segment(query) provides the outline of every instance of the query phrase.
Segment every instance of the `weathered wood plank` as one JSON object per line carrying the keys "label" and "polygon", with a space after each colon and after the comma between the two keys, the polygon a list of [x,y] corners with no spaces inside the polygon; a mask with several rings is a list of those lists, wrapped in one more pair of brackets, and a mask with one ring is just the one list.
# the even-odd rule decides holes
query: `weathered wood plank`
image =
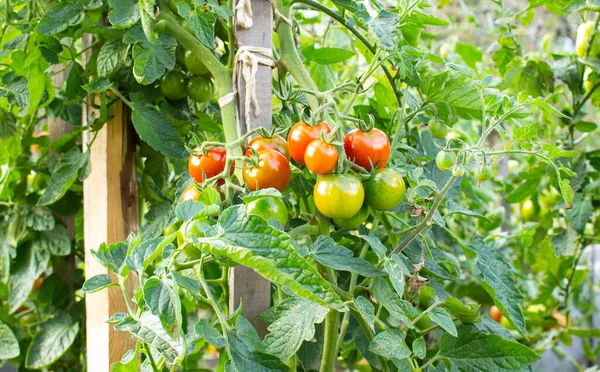
{"label": "weathered wood plank", "polygon": [[[135,138],[131,125],[129,109],[121,102],[116,102],[112,111],[112,118],[98,133],[90,149],[91,173],[84,183],[84,226],[86,279],[109,271],[99,264],[89,251],[97,249],[104,241],[108,244],[125,240],[130,233],[138,231],[138,207],[136,175]],[[86,296],[87,367],[90,372],[105,372],[110,370],[110,364],[120,360],[125,351],[136,346],[134,341],[126,332],[117,332],[105,321],[116,312],[127,312],[126,304],[122,294],[117,286]],[[83,134],[84,149],[88,148],[92,135],[88,131]],[[86,109],[82,120],[87,123],[92,112]],[[137,280],[131,273],[128,282],[134,286]],[[129,293],[133,293],[134,288],[129,288]]]}
{"label": "weathered wood plank", "polygon": [[[254,326],[262,338],[267,332],[266,324],[257,315],[270,308],[270,297],[271,286],[269,281],[265,279],[249,268],[239,266],[230,271],[230,309],[234,310],[243,302],[243,314]],[[240,134],[246,133],[250,129],[260,126],[267,128],[272,128],[272,71],[271,67],[259,64],[256,76],[256,94],[260,109],[259,117],[255,117],[252,106],[250,117],[251,124],[245,123],[244,116],[245,86],[244,79],[239,76],[237,90],[239,94],[238,107],[239,116],[238,121]],[[272,6],[267,0],[252,0],[253,20],[253,27],[246,29],[236,26],[234,33],[239,47],[245,45],[272,49],[272,29],[273,25]]]}

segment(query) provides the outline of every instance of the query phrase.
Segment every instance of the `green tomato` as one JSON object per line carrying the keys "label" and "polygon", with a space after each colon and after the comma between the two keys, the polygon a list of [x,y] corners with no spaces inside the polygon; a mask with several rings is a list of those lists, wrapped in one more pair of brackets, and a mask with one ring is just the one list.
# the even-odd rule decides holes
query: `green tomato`
{"label": "green tomato", "polygon": [[206,67],[199,58],[197,58],[195,54],[190,50],[186,50],[184,57],[184,63],[186,68],[188,72],[192,73],[194,75],[199,76],[204,75],[208,73],[208,69]]}
{"label": "green tomato", "polygon": [[485,217],[489,219],[490,221],[481,218],[478,222],[481,228],[487,231],[491,231],[496,229],[501,226],[504,221],[505,215],[505,210],[503,207],[499,207],[485,214]]}
{"label": "green tomato", "polygon": [[364,203],[360,210],[353,216],[349,218],[345,219],[333,219],[334,222],[339,228],[351,230],[356,229],[364,223],[367,219],[369,217],[370,211],[369,205],[366,203]]}
{"label": "green tomato", "polygon": [[432,134],[434,138],[438,138],[441,139],[445,138],[448,133],[448,127],[443,123],[436,119],[431,119],[428,124],[428,127]]}
{"label": "green tomato", "polygon": [[281,198],[275,197],[264,197],[250,201],[247,205],[247,213],[250,215],[256,215],[261,217],[268,221],[270,218],[274,218],[281,223],[282,227],[286,225],[288,218],[288,211],[285,202]]}
{"label": "green tomato", "polygon": [[548,210],[553,209],[560,200],[561,196],[560,192],[556,188],[551,186],[549,190],[545,190],[540,194],[538,199],[541,207]]}
{"label": "green tomato", "polygon": [[465,174],[465,170],[462,166],[458,165],[459,166],[455,166],[452,172],[453,176],[458,178],[459,177],[463,177]]}
{"label": "green tomato", "polygon": [[457,159],[456,156],[453,152],[441,150],[437,155],[436,158],[436,163],[439,169],[443,171],[448,171],[453,168],[453,167],[456,163]]}
{"label": "green tomato", "polygon": [[182,71],[178,70],[172,70],[162,76],[160,83],[160,88],[165,97],[172,100],[177,100],[185,98],[187,93],[187,87],[186,76]]}
{"label": "green tomato", "polygon": [[532,221],[536,221],[539,217],[539,206],[535,203],[534,203],[532,199],[527,199],[521,203],[520,208],[521,217],[526,221],[530,222]]}
{"label": "green tomato", "polygon": [[481,164],[476,167],[474,174],[475,178],[479,181],[485,181],[489,180],[493,177],[494,171],[491,165],[485,164]]}
{"label": "green tomato", "polygon": [[191,99],[199,103],[207,102],[212,98],[213,94],[213,84],[211,80],[205,77],[201,76],[196,77],[191,79],[188,84],[188,94]]}
{"label": "green tomato", "polygon": [[361,208],[364,202],[365,194],[364,187],[358,178],[351,174],[329,174],[318,177],[313,190],[313,196],[315,205],[319,212],[327,217],[334,218],[344,219],[353,217]]}
{"label": "green tomato", "polygon": [[372,177],[365,183],[365,199],[367,204],[375,210],[388,211],[394,209],[401,201],[405,197],[406,187],[403,178],[394,170],[387,168],[383,168],[375,171]]}
{"label": "green tomato", "polygon": [[[199,238],[204,237],[204,232],[214,224],[211,221],[201,218],[183,224],[178,231],[177,236],[177,242],[179,247],[187,240],[191,240],[193,235]],[[201,251],[193,245],[189,245],[184,249],[184,253],[190,258],[197,259],[201,257]]]}

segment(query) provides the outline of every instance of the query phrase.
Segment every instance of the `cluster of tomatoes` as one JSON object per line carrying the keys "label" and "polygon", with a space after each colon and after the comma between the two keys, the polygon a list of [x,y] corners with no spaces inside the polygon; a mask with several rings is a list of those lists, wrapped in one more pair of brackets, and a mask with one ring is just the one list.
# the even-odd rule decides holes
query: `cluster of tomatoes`
{"label": "cluster of tomatoes", "polygon": [[160,88],[165,97],[171,100],[180,100],[188,97],[194,101],[200,103],[209,101],[213,96],[213,84],[206,66],[190,51],[182,51],[183,57],[183,64],[188,73],[192,75],[191,79],[184,71],[176,68],[163,75],[160,82]]}
{"label": "cluster of tomatoes", "polygon": [[[258,136],[249,141],[245,154],[248,162],[242,171],[243,181],[250,190],[255,191],[260,189],[273,188],[283,192],[291,178],[291,159],[300,167],[305,167],[318,176],[313,191],[314,203],[319,212],[325,216],[333,219],[338,226],[349,229],[356,228],[366,221],[371,209],[385,211],[393,210],[404,197],[406,190],[404,179],[395,171],[386,167],[390,154],[390,142],[384,131],[374,128],[369,130],[353,129],[344,136],[344,153],[357,170],[370,173],[370,177],[364,182],[352,171],[344,171],[340,165],[338,148],[331,142],[334,135],[329,124],[323,122],[313,125],[301,121],[292,126],[288,134],[287,141],[280,134],[270,137]],[[226,166],[226,149],[222,147],[214,147],[202,154],[192,154],[189,159],[188,168],[191,177],[200,184],[223,173]],[[196,185],[191,185],[182,196],[182,200],[197,199],[199,195]],[[287,210],[284,217],[281,213],[270,214],[284,224],[287,219]],[[268,207],[272,209],[282,209],[272,203]],[[223,180],[219,179],[217,185],[222,184]]]}

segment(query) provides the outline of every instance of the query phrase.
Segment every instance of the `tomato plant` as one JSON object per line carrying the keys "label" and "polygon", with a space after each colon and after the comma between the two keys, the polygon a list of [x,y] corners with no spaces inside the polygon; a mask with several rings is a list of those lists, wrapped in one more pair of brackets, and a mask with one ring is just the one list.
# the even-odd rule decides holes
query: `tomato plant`
{"label": "tomato plant", "polygon": [[[0,16],[0,358],[21,370],[83,370],[86,356],[98,351],[86,347],[86,297],[103,290],[122,296],[127,308],[102,321],[136,342],[112,367],[115,371],[214,370],[219,371],[454,371],[593,370],[598,363],[597,249],[600,220],[600,164],[598,126],[600,99],[599,7],[592,1],[437,1],[273,0],[273,48],[239,47],[241,29],[265,22],[264,14],[239,1],[108,1],[4,0]],[[103,162],[89,150],[112,139],[106,135],[125,135],[133,148],[126,159],[135,161],[129,184],[140,182],[137,194],[124,197],[128,205],[139,205],[139,230],[124,241],[93,247],[93,257],[110,273],[84,278],[91,252],[83,249],[91,213],[83,194],[96,173],[125,176],[119,161]],[[245,266],[269,280],[271,299],[258,319],[247,319],[244,306],[235,309],[229,279],[235,266]],[[272,112],[273,128],[255,128],[258,112]],[[258,87],[274,93],[269,103],[252,103]],[[130,121],[132,133],[113,131],[121,114]],[[270,71],[266,80],[253,70]]]}

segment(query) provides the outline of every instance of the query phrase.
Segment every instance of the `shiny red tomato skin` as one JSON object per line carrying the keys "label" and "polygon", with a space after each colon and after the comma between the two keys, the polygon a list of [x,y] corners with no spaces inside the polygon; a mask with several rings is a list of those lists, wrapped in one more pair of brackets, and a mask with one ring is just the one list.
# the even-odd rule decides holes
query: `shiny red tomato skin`
{"label": "shiny red tomato skin", "polygon": [[252,139],[248,144],[246,151],[246,156],[251,158],[254,149],[257,153],[264,150],[274,150],[279,152],[285,156],[290,161],[290,154],[287,141],[280,135],[277,135],[270,138],[259,136]]}
{"label": "shiny red tomato skin", "polygon": [[[215,147],[206,152],[206,154],[197,156],[192,154],[190,156],[188,164],[188,169],[190,174],[196,182],[201,183],[203,182],[203,171],[205,179],[213,177],[221,173],[225,169],[226,159],[226,149],[222,147]],[[224,180],[219,180],[217,184],[222,184]]]}
{"label": "shiny red tomato skin", "polygon": [[265,150],[258,153],[258,165],[243,170],[243,179],[250,190],[254,191],[272,187],[282,192],[287,186],[291,177],[291,170],[290,165],[286,157],[280,153],[274,150]]}
{"label": "shiny red tomato skin", "polygon": [[347,157],[356,164],[368,171],[372,170],[372,165],[377,164],[378,169],[385,167],[388,161],[391,152],[389,139],[385,133],[379,129],[374,128],[366,133],[357,128],[347,133],[344,139],[344,147]]}
{"label": "shiny red tomato skin", "polygon": [[308,145],[305,152],[304,159],[307,168],[316,174],[324,174],[331,173],[336,167],[339,155],[336,147],[320,139],[316,139]]}
{"label": "shiny red tomato skin", "polygon": [[314,126],[312,126],[302,121],[300,121],[293,126],[290,130],[287,137],[289,151],[293,159],[301,165],[305,165],[304,156],[307,146],[314,140],[318,139],[321,133],[325,133],[326,134],[331,132],[331,128],[328,123],[322,122]]}

